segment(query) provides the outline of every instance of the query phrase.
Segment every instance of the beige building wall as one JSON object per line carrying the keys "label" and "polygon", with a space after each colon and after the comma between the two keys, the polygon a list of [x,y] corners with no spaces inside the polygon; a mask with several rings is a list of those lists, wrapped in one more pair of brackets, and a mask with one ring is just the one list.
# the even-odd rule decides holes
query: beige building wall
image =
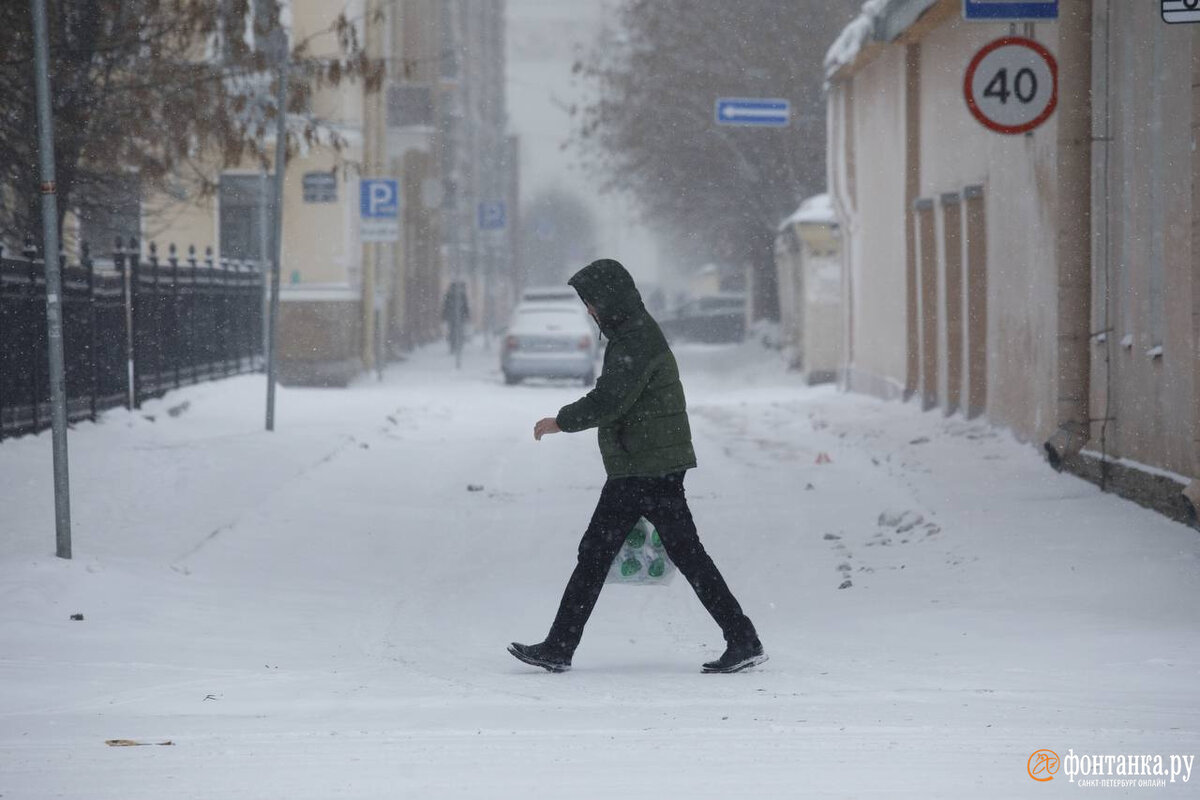
{"label": "beige building wall", "polygon": [[[340,11],[355,24],[361,45],[365,43],[368,20],[374,23],[374,17],[367,14],[368,0],[347,0],[335,3],[324,0],[290,0],[292,44],[307,43],[308,52],[317,57],[337,57],[340,53],[337,35],[330,29]],[[323,119],[360,127],[363,118],[365,101],[362,92],[345,91],[344,86],[324,89],[313,93],[312,112]],[[372,7],[378,5],[377,0],[373,0]]]}
{"label": "beige building wall", "polygon": [[835,83],[830,92],[830,190],[841,225],[843,269],[844,384],[850,389],[892,398],[902,393],[905,376],[905,305],[895,300],[905,297],[904,167],[905,159],[904,114],[904,48],[888,48],[846,80]]}
{"label": "beige building wall", "polygon": [[[1059,354],[1072,352],[1059,342],[1066,329],[1059,287],[1059,232],[1091,240],[1088,408],[1091,423],[1084,461],[1071,467],[1104,482],[1094,457],[1099,450],[1135,469],[1148,464],[1142,479],[1121,475],[1131,497],[1168,499],[1147,501],[1182,517],[1157,469],[1193,480],[1194,502],[1200,494],[1200,327],[1200,156],[1195,147],[1200,115],[1200,28],[1164,24],[1153,4],[1091,2],[1091,212],[1060,220],[1059,127],[1068,104],[1080,98],[1060,95],[1058,111],[1031,133],[1013,136],[988,131],[967,110],[962,85],[966,65],[983,44],[1011,33],[1008,24],[965,23],[952,0],[939,0],[892,42],[870,41],[832,76],[829,97],[829,182],[844,229],[846,386],[887,396],[897,381],[945,413],[983,414],[1027,441],[1043,443],[1056,431],[1060,403]],[[1040,23],[1020,29],[1058,55],[1060,23]],[[902,202],[906,166],[917,167],[909,176],[914,203]],[[904,265],[906,223],[912,248],[906,279]],[[1086,170],[1078,190],[1089,197]],[[905,53],[912,78],[905,87]],[[1073,26],[1083,16],[1071,5]]]}
{"label": "beige building wall", "polygon": [[[971,116],[966,106],[962,82],[967,63],[983,45],[1008,33],[1007,24],[967,23],[954,16],[921,39],[920,140],[920,196],[935,200],[935,242],[937,247],[939,324],[938,329],[938,406],[956,406],[956,398],[947,397],[948,371],[947,279],[946,226],[948,205],[940,200],[944,194],[961,194],[967,186],[983,186],[985,207],[987,255],[990,276],[987,293],[988,415],[992,421],[1011,427],[1021,439],[1042,441],[1053,432],[1057,286],[1054,253],[1055,136],[1057,131],[1055,115],[1030,134],[1013,136],[991,132]],[[1035,38],[1054,52],[1057,24],[1038,24]]]}
{"label": "beige building wall", "polygon": [[210,246],[215,256],[219,256],[217,233],[217,199],[215,195],[191,196],[181,203],[179,198],[156,194],[143,199],[142,238],[148,241],[155,241],[161,244],[173,242],[183,248],[193,244],[201,254]]}
{"label": "beige building wall", "polygon": [[[917,207],[912,216],[914,228],[918,366],[916,376],[909,376],[908,281],[905,256],[906,84],[906,42],[876,47],[849,77],[835,81],[830,93],[831,153],[841,144],[842,156],[829,159],[836,205],[843,220],[846,320],[845,382],[848,388],[890,397],[900,394],[907,380],[927,404],[950,412],[967,408],[969,364],[967,281],[969,266],[965,194],[982,187],[987,265],[987,408],[990,418],[1028,440],[1045,438],[1054,430],[1055,284],[1053,217],[1055,133],[1054,116],[1031,135],[1006,136],[988,131],[968,113],[962,87],[963,73],[973,54],[985,43],[1008,33],[1008,25],[966,23],[954,16],[921,37],[917,56],[916,123]],[[1038,25],[1036,37],[1053,50],[1054,25]]]}
{"label": "beige building wall", "polygon": [[[339,154],[329,147],[317,146],[306,149],[289,160],[283,186],[284,228],[282,243],[283,284],[296,283],[348,284],[348,277],[360,269],[350,243],[357,241],[356,220],[359,182],[339,167],[336,203],[306,203],[303,198],[302,177],[307,172],[329,172],[355,154],[346,150]],[[184,200],[155,193],[144,200],[143,238],[163,243],[172,241],[180,245],[212,246],[215,255],[220,257],[219,233],[220,203],[219,194],[189,196]],[[216,182],[223,175],[260,176],[261,172],[256,163],[248,162],[242,166],[216,171],[209,177]],[[267,191],[273,191],[272,178],[268,176]],[[268,144],[274,148],[274,136]],[[291,280],[293,271],[299,280]]]}
{"label": "beige building wall", "polygon": [[[1198,346],[1195,328],[1197,267],[1193,223],[1197,214],[1192,195],[1200,178],[1195,166],[1195,128],[1199,114],[1193,100],[1193,85],[1200,81],[1200,33],[1194,25],[1164,25],[1157,14],[1140,13],[1134,5],[1097,4],[1093,50],[1095,55],[1093,127],[1099,140],[1093,152],[1093,200],[1095,223],[1093,255],[1093,331],[1112,330],[1092,344],[1091,417],[1109,418],[1104,440],[1108,453],[1185,475],[1200,475],[1200,456],[1196,449],[1196,407],[1200,397],[1196,381]],[[1093,424],[1090,448],[1099,449],[1100,421]]]}
{"label": "beige building wall", "polygon": [[[364,157],[365,101],[361,83],[343,82],[340,86],[317,89],[312,96],[309,113],[322,120],[323,131],[314,141],[295,135],[296,118],[291,119],[293,138],[301,141],[289,157],[283,183],[283,227],[280,250],[281,275],[280,314],[277,337],[280,379],[287,382],[343,383],[363,368],[364,359],[363,256],[358,230],[359,185]],[[220,258],[220,192],[215,195],[180,198],[159,195],[147,198],[143,224],[148,238],[211,248]],[[291,46],[303,43],[310,54],[335,56],[339,53],[337,39],[329,29],[339,9],[321,0],[292,0],[290,6]],[[331,202],[305,202],[303,179],[308,173],[330,173],[336,177],[336,199]],[[261,175],[261,164],[250,160],[237,167],[221,170],[215,166],[208,178],[218,184],[223,175]],[[365,19],[363,0],[352,0],[344,9],[348,19]],[[273,124],[264,143],[273,173],[275,140]],[[330,140],[330,132],[341,140],[340,150]],[[268,180],[268,192],[274,192],[273,181]]]}

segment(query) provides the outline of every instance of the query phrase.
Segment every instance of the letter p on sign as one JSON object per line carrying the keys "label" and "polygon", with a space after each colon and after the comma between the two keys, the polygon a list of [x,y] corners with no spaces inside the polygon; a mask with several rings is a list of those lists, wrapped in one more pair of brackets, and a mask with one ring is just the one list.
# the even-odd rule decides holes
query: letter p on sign
{"label": "letter p on sign", "polygon": [[395,179],[363,178],[361,182],[360,199],[360,238],[362,242],[395,242],[399,240],[399,204],[398,183]]}
{"label": "letter p on sign", "polygon": [[364,220],[377,219],[393,219],[397,217],[398,211],[398,185],[396,180],[388,179],[363,179],[361,183],[361,215]]}

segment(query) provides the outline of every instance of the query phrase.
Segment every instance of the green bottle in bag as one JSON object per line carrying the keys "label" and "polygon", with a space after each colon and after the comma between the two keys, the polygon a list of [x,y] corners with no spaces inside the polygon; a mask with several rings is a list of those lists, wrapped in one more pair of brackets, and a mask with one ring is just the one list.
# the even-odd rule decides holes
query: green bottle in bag
{"label": "green bottle in bag", "polygon": [[658,532],[655,528],[652,533],[651,538],[651,545],[653,549],[660,550],[665,549]]}
{"label": "green bottle in bag", "polygon": [[645,542],[645,532],[640,525],[636,525],[628,534],[625,541],[625,546],[633,550],[638,550],[642,548]]}
{"label": "green bottle in bag", "polygon": [[655,578],[659,578],[664,575],[666,567],[664,559],[661,557],[655,557],[650,563],[648,569],[649,576]]}
{"label": "green bottle in bag", "polygon": [[620,569],[622,577],[630,577],[638,573],[642,567],[642,563],[636,558],[631,556],[623,560]]}

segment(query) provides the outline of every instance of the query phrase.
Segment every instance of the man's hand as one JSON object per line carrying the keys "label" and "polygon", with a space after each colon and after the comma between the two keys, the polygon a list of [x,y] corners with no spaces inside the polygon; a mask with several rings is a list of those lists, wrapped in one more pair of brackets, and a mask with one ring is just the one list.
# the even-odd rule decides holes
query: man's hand
{"label": "man's hand", "polygon": [[562,432],[554,417],[548,417],[540,420],[535,424],[534,431],[534,437],[539,442],[543,435]]}

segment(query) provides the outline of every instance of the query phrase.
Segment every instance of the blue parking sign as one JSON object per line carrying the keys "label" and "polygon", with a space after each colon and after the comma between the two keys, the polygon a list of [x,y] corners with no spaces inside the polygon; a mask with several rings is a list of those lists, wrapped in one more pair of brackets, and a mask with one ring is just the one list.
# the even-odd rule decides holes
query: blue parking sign
{"label": "blue parking sign", "polygon": [[480,230],[503,230],[506,225],[506,210],[504,201],[486,201],[478,203],[478,226]]}
{"label": "blue parking sign", "polygon": [[398,180],[383,178],[363,178],[361,182],[360,195],[360,238],[362,242],[395,242],[399,240],[399,201]]}
{"label": "blue parking sign", "polygon": [[360,205],[361,216],[364,220],[383,219],[395,219],[398,215],[399,200],[398,193],[398,181],[393,179],[365,179],[361,180]]}

